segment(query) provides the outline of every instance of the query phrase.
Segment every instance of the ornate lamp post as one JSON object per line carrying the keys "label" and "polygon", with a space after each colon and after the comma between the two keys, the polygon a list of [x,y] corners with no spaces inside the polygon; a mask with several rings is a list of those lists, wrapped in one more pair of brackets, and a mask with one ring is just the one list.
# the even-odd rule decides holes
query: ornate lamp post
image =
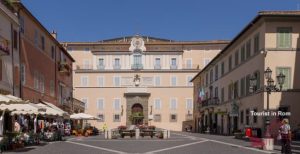
{"label": "ornate lamp post", "polygon": [[[274,83],[274,80],[272,78],[272,71],[269,67],[264,71],[264,75],[267,81],[267,85],[264,86],[267,93],[267,113],[271,114],[270,113],[269,104],[269,95],[272,94],[270,93],[275,91],[277,92],[282,90],[282,86],[284,83],[285,79],[285,75],[282,73],[281,73],[277,76],[276,77],[278,82],[279,88],[279,90]],[[270,122],[270,116],[267,116],[266,119],[266,124],[265,122],[266,127],[266,131],[265,136],[266,138],[270,138],[271,137],[269,128]],[[257,82],[257,80],[255,76],[252,76],[250,79],[250,91],[254,92],[254,87],[256,86]]]}

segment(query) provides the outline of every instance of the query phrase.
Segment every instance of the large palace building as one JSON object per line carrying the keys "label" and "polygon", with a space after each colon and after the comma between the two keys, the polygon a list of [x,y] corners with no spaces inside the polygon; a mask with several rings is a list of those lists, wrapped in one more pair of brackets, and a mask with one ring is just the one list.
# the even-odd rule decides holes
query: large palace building
{"label": "large palace building", "polygon": [[209,41],[183,42],[137,35],[132,37],[125,37],[95,42],[68,42],[62,43],[76,61],[73,66],[74,74],[74,97],[84,102],[86,106],[86,112],[100,118],[102,120],[90,121],[91,124],[101,129],[105,123],[110,128],[115,128],[121,125],[142,124],[154,125],[157,127],[180,131],[184,128],[182,123],[193,120],[193,86],[190,80],[222,50],[228,43],[227,41]]}

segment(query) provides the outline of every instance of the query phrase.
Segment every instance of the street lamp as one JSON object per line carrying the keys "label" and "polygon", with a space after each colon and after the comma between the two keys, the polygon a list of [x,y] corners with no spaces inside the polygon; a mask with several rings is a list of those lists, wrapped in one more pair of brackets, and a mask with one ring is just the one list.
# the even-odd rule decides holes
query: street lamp
{"label": "street lamp", "polygon": [[[282,89],[282,87],[283,83],[284,85],[285,75],[281,73],[277,76],[276,76],[280,89],[278,89],[274,83],[274,80],[272,78],[272,71],[269,67],[265,70],[264,74],[266,78],[267,82],[267,86],[266,84],[265,88],[267,92],[267,113],[269,113],[270,114],[269,96],[271,93],[272,92],[277,91],[281,91]],[[267,116],[266,119],[266,132],[265,136],[266,138],[270,138],[271,137],[270,132],[270,127],[269,129],[270,123],[270,116]]]}
{"label": "street lamp", "polygon": [[[272,78],[272,70],[268,67],[264,72],[265,77],[267,81],[267,85],[264,86],[267,93],[267,113],[271,112],[269,111],[269,96],[271,93],[272,92],[277,92],[282,90],[282,85],[283,85],[285,80],[285,76],[282,72],[277,76],[276,77],[278,82],[279,88],[279,90],[274,83],[275,83],[273,79]],[[270,122],[269,116],[267,116],[266,119],[266,124],[265,122],[266,127],[266,131],[265,136],[266,138],[270,138],[271,137],[269,128]],[[250,79],[250,90],[253,90],[256,85],[257,81],[256,77],[252,76]]]}
{"label": "street lamp", "polygon": [[281,71],[280,74],[276,76],[277,78],[278,83],[280,86],[280,90],[282,90],[282,85],[284,84],[285,80],[285,76]]}
{"label": "street lamp", "polygon": [[265,71],[264,74],[266,78],[267,79],[271,79],[272,74],[272,70],[268,67]]}

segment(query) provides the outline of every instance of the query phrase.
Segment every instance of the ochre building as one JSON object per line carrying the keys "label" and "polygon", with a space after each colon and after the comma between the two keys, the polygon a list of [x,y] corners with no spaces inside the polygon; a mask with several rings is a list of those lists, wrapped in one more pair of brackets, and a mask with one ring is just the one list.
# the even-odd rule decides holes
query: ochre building
{"label": "ochre building", "polygon": [[74,82],[74,97],[79,100],[85,102],[85,112],[91,114],[100,118],[101,120],[88,122],[101,129],[105,123],[110,128],[116,128],[121,125],[143,124],[154,125],[160,128],[164,128],[178,131],[183,129],[183,121],[192,121],[193,113],[193,85],[190,80],[228,43],[227,41],[213,41],[183,42],[137,35],[137,36],[119,38],[94,42],[68,42],[62,43],[76,61],[73,66]]}

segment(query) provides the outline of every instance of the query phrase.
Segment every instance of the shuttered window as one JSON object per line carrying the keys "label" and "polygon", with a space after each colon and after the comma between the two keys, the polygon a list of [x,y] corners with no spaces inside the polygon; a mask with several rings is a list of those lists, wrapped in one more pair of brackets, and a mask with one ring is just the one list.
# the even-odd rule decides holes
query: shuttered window
{"label": "shuttered window", "polygon": [[288,27],[281,27],[277,29],[277,48],[291,48],[292,40],[291,31],[292,33],[292,28]]}

